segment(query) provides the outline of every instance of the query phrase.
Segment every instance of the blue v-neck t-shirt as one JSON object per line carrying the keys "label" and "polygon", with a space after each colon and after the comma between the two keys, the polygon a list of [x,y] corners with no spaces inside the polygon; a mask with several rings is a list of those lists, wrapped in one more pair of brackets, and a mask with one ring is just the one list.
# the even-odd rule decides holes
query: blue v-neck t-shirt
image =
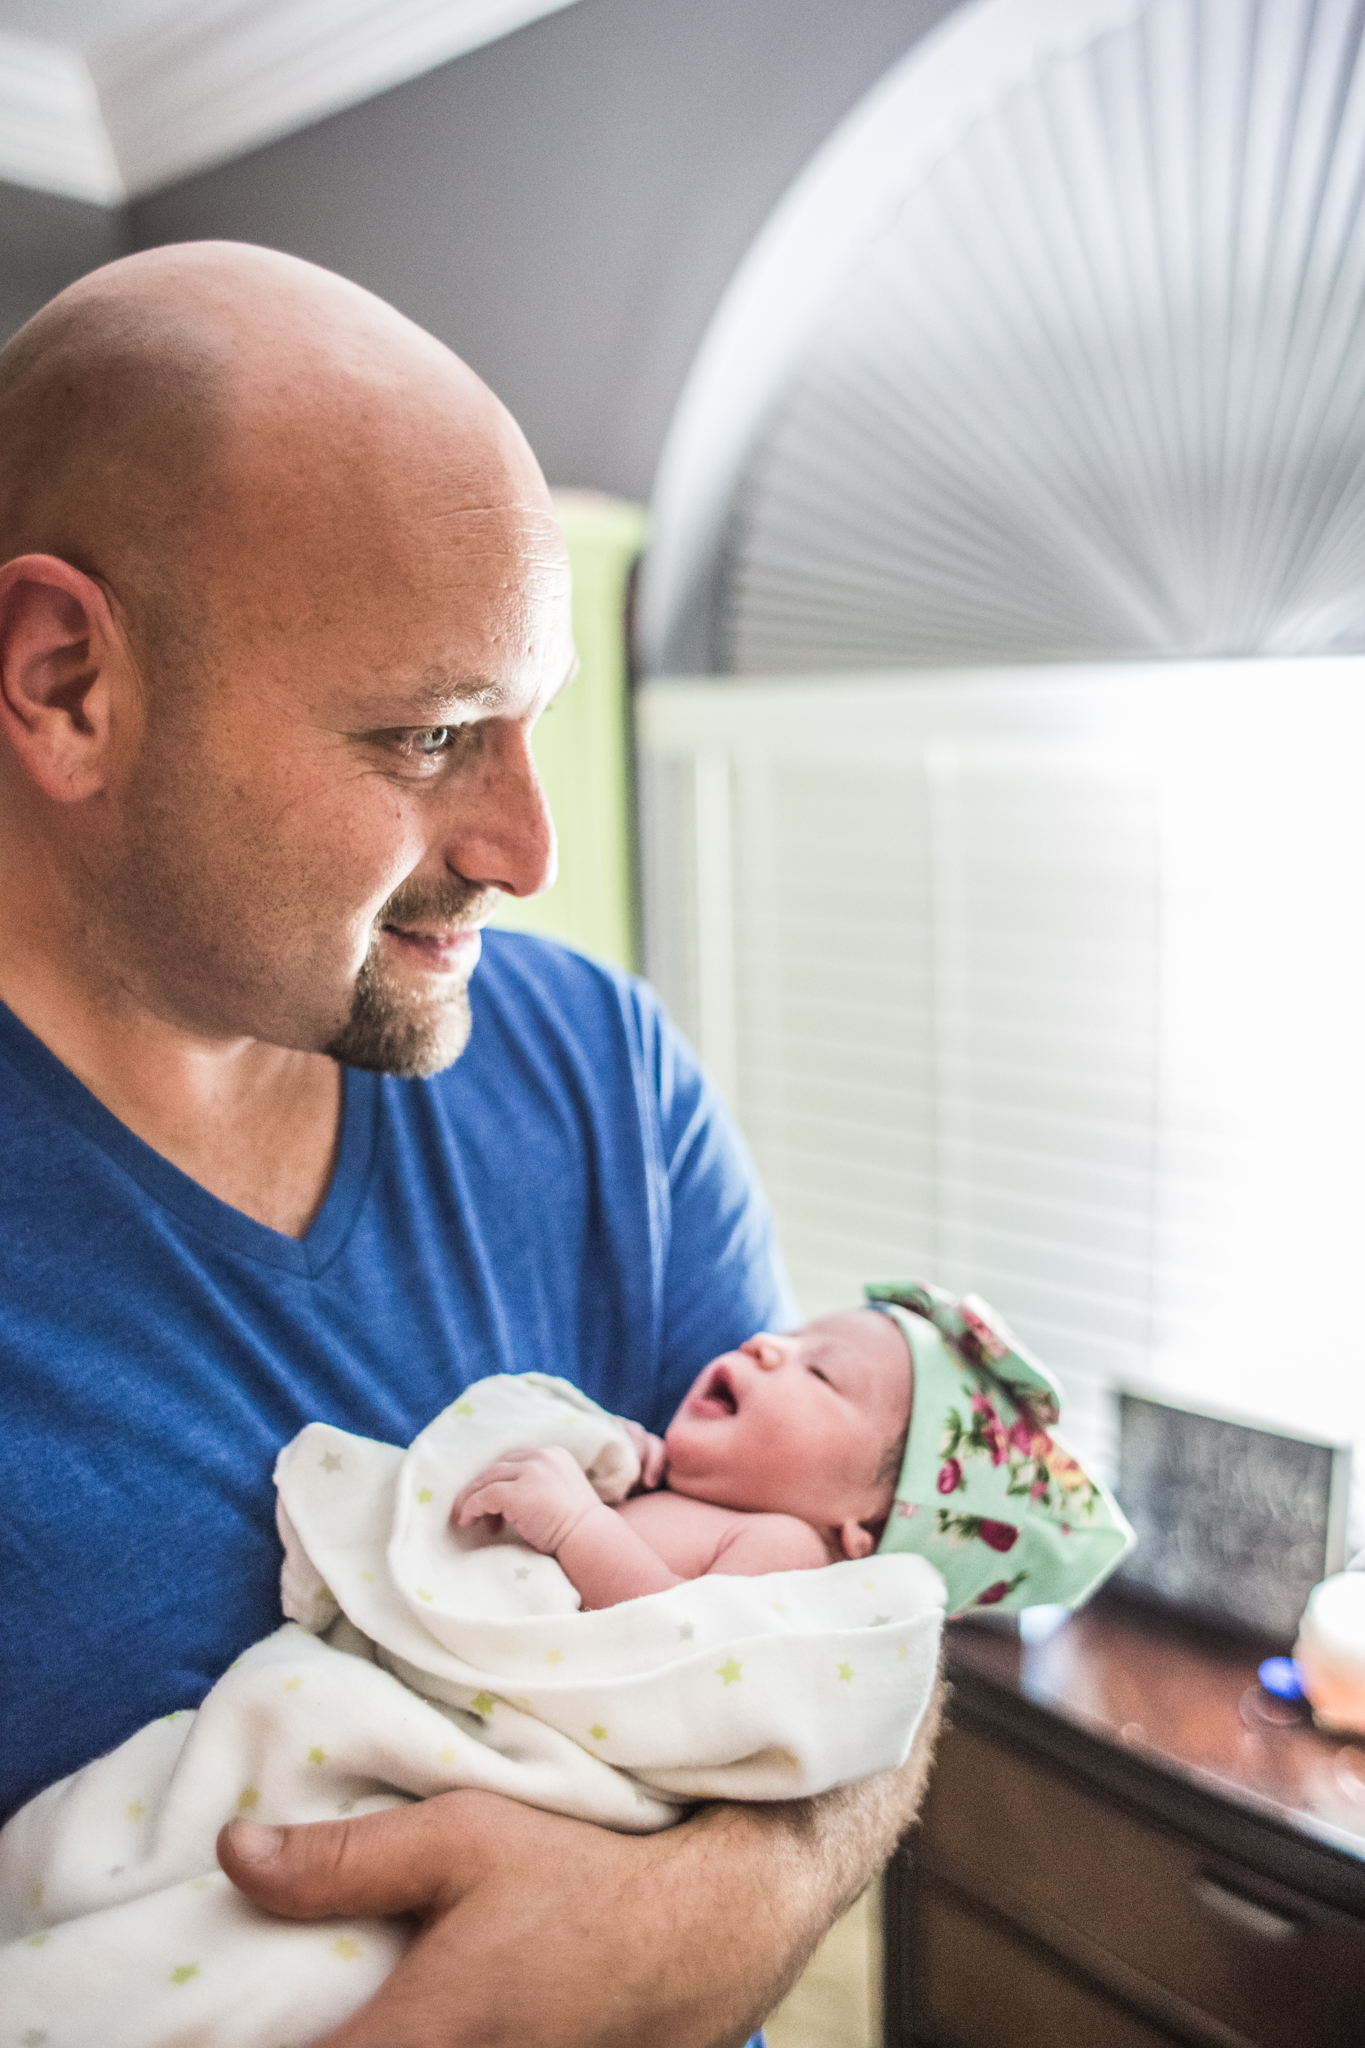
{"label": "blue v-neck t-shirt", "polygon": [[788,1328],[797,1318],[752,1166],[728,1114],[645,985],[545,941],[490,932],[471,989],[474,1024],[468,1050],[447,1073],[421,1082],[347,1071],[339,1158],[324,1206],[303,1240],[282,1236],[218,1200],[133,1135],[0,1005],[0,1773],[0,1816],[164,1712],[195,1705],[234,1656],[280,1623],[272,1471],[278,1449],[311,1419],[402,1445],[469,1383],[489,1373],[546,1370],[567,1376],[605,1406],[661,1431],[702,1363],[762,1327]]}

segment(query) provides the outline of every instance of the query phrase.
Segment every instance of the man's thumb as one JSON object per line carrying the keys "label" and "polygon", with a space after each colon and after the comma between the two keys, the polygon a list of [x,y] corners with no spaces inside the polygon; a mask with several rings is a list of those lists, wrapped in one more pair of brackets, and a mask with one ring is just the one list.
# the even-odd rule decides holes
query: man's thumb
{"label": "man's thumb", "polygon": [[386,1915],[408,1912],[424,1914],[453,1901],[462,1888],[453,1869],[451,1815],[440,1812],[447,1802],[438,1798],[349,1820],[275,1827],[240,1818],[223,1827],[216,1842],[220,1864],[233,1883],[259,1906],[285,1917],[309,1920],[338,1915]]}

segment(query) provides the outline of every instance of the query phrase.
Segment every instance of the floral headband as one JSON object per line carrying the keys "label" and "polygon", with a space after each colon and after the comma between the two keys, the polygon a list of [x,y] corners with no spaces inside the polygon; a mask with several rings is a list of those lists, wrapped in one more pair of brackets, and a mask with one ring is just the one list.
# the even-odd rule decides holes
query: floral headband
{"label": "floral headband", "polygon": [[947,1584],[949,1616],[993,1606],[1006,1613],[1039,1604],[1080,1605],[1107,1577],[1136,1539],[1108,1489],[1087,1474],[1053,1431],[1060,1407],[1059,1389],[1047,1370],[1019,1344],[1001,1318],[976,1295],[957,1298],[924,1282],[870,1284],[864,1290],[869,1305],[893,1318],[905,1337],[914,1365],[913,1411],[895,1501],[878,1550],[916,1552],[937,1568]]}

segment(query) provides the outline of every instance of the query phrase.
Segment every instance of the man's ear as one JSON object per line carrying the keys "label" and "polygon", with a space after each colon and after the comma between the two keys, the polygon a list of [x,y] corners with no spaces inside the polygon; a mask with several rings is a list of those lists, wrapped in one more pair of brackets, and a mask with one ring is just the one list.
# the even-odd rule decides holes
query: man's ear
{"label": "man's ear", "polygon": [[840,1525],[835,1533],[844,1555],[847,1559],[860,1559],[870,1555],[875,1547],[875,1538],[867,1526],[855,1520],[848,1520]]}
{"label": "man's ear", "polygon": [[16,558],[0,568],[0,731],[36,786],[53,802],[79,802],[99,792],[108,781],[118,679],[130,663],[103,590],[91,578],[56,557],[35,554]]}

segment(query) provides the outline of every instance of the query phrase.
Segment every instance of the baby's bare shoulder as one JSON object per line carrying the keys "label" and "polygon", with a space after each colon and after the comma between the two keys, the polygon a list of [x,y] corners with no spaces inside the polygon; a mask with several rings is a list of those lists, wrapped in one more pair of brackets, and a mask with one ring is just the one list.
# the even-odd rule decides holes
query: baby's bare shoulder
{"label": "baby's bare shoulder", "polygon": [[735,1526],[724,1534],[712,1570],[737,1575],[757,1575],[768,1572],[820,1568],[832,1561],[823,1538],[813,1526],[793,1516],[779,1513],[751,1513],[734,1515]]}
{"label": "baby's bare shoulder", "polygon": [[698,1577],[708,1572],[732,1525],[753,1519],[741,1513],[661,1489],[628,1500],[621,1505],[619,1512],[670,1568],[685,1577]]}
{"label": "baby's bare shoulder", "polygon": [[688,1579],[711,1573],[742,1576],[823,1566],[831,1560],[823,1540],[813,1526],[786,1514],[751,1512],[727,1508],[662,1489],[624,1502],[620,1511],[670,1568]]}

